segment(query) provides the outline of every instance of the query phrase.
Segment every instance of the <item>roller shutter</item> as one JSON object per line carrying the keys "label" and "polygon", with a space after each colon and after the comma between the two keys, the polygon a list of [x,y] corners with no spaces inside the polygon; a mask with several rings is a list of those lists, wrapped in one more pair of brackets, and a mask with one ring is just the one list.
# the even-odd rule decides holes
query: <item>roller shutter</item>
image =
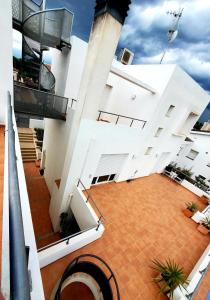
{"label": "roller shutter", "polygon": [[100,159],[95,173],[94,176],[97,177],[105,175],[114,174],[119,174],[123,165],[125,161],[128,156],[128,154],[103,154]]}

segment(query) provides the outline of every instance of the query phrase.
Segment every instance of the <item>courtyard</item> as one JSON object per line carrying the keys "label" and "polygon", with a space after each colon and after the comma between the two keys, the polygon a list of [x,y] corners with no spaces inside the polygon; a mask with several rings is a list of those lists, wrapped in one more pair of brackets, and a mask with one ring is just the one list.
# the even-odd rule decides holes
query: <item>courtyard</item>
{"label": "courtyard", "polygon": [[[150,267],[153,259],[157,259],[164,260],[169,258],[175,260],[179,265],[183,267],[187,275],[189,274],[209,243],[209,236],[204,236],[196,230],[197,224],[184,216],[182,211],[185,207],[185,203],[191,201],[196,202],[199,206],[200,212],[205,207],[201,202],[198,197],[175,182],[163,175],[157,174],[137,179],[130,182],[112,183],[98,185],[91,188],[90,192],[103,214],[106,220],[105,227],[105,232],[102,238],[66,256],[47,266],[41,270],[46,300],[49,299],[53,288],[65,269],[72,259],[81,254],[86,253],[96,254],[102,258],[109,264],[116,276],[119,286],[122,300],[134,299],[138,300],[166,299],[166,296],[160,296],[158,288],[153,282],[154,272]],[[203,300],[209,291],[208,280],[210,276],[209,271],[197,291],[195,300]]]}

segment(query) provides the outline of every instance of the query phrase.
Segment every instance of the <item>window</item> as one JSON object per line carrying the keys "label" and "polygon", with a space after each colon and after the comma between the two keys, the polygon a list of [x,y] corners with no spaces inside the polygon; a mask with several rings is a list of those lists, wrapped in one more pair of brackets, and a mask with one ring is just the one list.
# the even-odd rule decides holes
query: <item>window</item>
{"label": "window", "polygon": [[156,132],[154,136],[157,137],[159,137],[163,129],[164,128],[159,127]]}
{"label": "window", "polygon": [[153,148],[152,147],[148,147],[145,153],[145,155],[150,155],[152,151]]}
{"label": "window", "polygon": [[108,181],[109,177],[109,175],[103,175],[105,176],[100,176],[98,177],[98,181],[96,182],[100,183],[98,182],[103,182]]}
{"label": "window", "polygon": [[116,174],[109,174],[111,175],[106,175],[95,177],[93,177],[91,184],[93,185],[99,183],[101,183],[106,182],[111,181],[109,182],[114,181]]}
{"label": "window", "polygon": [[113,181],[115,177],[116,174],[111,174],[109,178],[109,181]]}
{"label": "window", "polygon": [[194,150],[192,148],[186,157],[192,160],[194,160],[197,156],[197,155],[200,153]]}
{"label": "window", "polygon": [[174,105],[170,105],[166,113],[166,116],[169,117],[171,116],[171,114],[175,107]]}
{"label": "window", "polygon": [[94,177],[92,181],[92,184],[95,184],[97,180],[97,177]]}

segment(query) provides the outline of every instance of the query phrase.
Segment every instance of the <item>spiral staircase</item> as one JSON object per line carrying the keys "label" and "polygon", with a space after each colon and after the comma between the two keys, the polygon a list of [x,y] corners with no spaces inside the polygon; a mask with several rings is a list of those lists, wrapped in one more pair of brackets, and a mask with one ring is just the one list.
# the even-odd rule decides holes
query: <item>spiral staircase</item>
{"label": "spiral staircase", "polygon": [[56,285],[51,295],[50,300],[84,299],[91,300],[120,300],[120,294],[118,285],[114,273],[105,261],[99,257],[93,254],[84,254],[77,257],[68,265],[60,279]]}
{"label": "spiral staircase", "polygon": [[[23,113],[35,114],[49,118],[50,110],[56,109],[58,113],[62,109],[62,114],[60,118],[63,119],[64,115],[63,111],[66,107],[65,102],[63,107],[62,99],[58,99],[58,96],[54,94],[55,86],[55,78],[49,67],[43,63],[43,52],[49,50],[49,47],[59,49],[61,52],[63,48],[70,48],[70,38],[73,16],[71,12],[64,8],[54,9],[44,9],[43,1],[39,4],[33,0],[12,0],[13,24],[13,28],[21,32],[22,34],[22,72],[29,80],[24,83],[24,85],[16,82],[15,93],[18,93],[17,102],[15,98],[15,111]],[[55,103],[55,99],[59,104],[52,108],[50,104]],[[53,118],[59,118],[59,114],[54,113]],[[46,115],[46,108],[44,105],[47,105],[48,111],[47,109],[48,115]],[[40,93],[34,92],[33,90],[38,90]],[[43,105],[43,110],[39,108]],[[46,101],[42,100],[46,97]],[[45,92],[46,95],[42,93],[40,92]],[[38,109],[36,114],[36,107]],[[20,97],[20,91],[22,95]]]}

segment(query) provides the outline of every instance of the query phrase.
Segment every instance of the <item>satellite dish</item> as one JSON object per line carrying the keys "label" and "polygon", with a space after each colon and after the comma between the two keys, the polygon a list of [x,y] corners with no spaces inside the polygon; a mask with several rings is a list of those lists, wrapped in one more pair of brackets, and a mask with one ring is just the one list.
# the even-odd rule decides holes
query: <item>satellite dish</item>
{"label": "satellite dish", "polygon": [[169,43],[173,42],[176,38],[178,34],[178,30],[173,31],[175,30],[169,30],[167,35],[168,37],[168,39]]}

